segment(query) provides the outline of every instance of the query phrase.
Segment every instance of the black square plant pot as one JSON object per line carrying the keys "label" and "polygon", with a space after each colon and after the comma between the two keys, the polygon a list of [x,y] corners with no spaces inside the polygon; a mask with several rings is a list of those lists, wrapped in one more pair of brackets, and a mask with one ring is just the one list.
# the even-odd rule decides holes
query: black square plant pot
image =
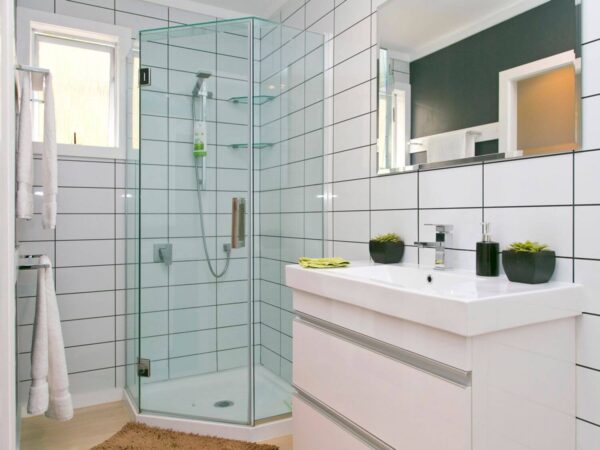
{"label": "black square plant pot", "polygon": [[404,242],[383,242],[372,240],[369,243],[369,249],[371,257],[374,262],[385,264],[397,263],[401,261],[404,254]]}
{"label": "black square plant pot", "polygon": [[556,256],[554,251],[546,250],[534,253],[526,252],[519,252],[508,250],[502,251],[502,261],[505,272],[510,281],[531,284],[538,284],[548,282],[554,273]]}

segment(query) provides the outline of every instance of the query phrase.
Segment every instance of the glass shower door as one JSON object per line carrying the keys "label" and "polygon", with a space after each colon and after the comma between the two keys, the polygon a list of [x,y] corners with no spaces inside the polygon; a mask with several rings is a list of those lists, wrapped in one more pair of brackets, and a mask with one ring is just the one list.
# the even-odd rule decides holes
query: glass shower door
{"label": "glass shower door", "polygon": [[242,424],[253,423],[252,305],[251,222],[252,212],[250,143],[252,139],[252,101],[252,50],[249,44],[253,20],[247,19],[144,31],[140,33],[140,81],[139,230],[139,355],[140,359],[139,404],[141,411]]}

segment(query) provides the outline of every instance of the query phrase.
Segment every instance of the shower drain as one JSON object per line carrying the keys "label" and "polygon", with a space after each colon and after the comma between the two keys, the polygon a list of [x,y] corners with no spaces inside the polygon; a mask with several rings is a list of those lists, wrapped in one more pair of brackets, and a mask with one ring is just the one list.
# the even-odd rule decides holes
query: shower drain
{"label": "shower drain", "polygon": [[214,402],[214,406],[218,408],[223,408],[230,407],[234,405],[234,402],[230,400],[222,400],[221,401],[217,401],[215,404]]}

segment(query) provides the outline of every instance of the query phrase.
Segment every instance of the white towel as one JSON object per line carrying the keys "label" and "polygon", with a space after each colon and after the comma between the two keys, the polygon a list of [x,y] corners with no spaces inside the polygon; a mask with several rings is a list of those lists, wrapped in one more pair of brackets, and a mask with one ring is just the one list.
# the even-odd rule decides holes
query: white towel
{"label": "white towel", "polygon": [[31,370],[32,382],[29,393],[28,414],[39,414],[46,412],[47,417],[61,421],[70,420],[73,416],[73,408],[69,388],[67,367],[59,313],[54,286],[50,259],[46,256],[42,256],[39,263],[48,267],[42,268],[38,271],[36,310],[31,358]]}
{"label": "white towel", "polygon": [[55,114],[54,97],[52,83],[52,76],[49,72],[45,78],[44,105],[44,137],[42,161],[42,172],[44,192],[44,198],[42,215],[44,227],[48,229],[54,229],[56,225],[57,203],[57,154],[56,133]]}
{"label": "white towel", "polygon": [[32,132],[30,75],[28,73],[24,73],[21,82],[20,107],[17,149],[18,147],[17,160],[17,181],[16,208],[17,217],[28,220],[32,218],[34,209],[33,202],[33,193],[32,188],[34,179],[33,166]]}

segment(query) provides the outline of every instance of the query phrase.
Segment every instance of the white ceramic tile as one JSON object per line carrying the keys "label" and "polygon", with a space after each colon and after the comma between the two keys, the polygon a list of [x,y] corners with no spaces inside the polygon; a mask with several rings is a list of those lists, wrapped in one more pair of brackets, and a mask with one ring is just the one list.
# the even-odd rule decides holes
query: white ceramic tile
{"label": "white ceramic tile", "polygon": [[589,152],[579,152],[575,154],[575,204],[600,204],[600,191],[594,188],[597,182],[598,167],[600,167],[600,151],[593,151]]}
{"label": "white ceramic tile", "polygon": [[478,165],[465,167],[428,171],[423,172],[419,174],[419,200],[421,208],[477,207],[482,206],[482,167]]}
{"label": "white ceramic tile", "polygon": [[171,22],[175,22],[184,24],[199,23],[211,21],[216,19],[215,17],[202,14],[195,12],[169,7],[169,18]]}
{"label": "white ceramic tile", "polygon": [[580,367],[577,367],[577,417],[597,424],[600,424],[600,372]]}
{"label": "white ceramic tile", "polygon": [[145,15],[145,16],[163,19],[169,19],[168,7],[140,0],[115,0],[114,6],[116,10],[125,12],[141,14]]}
{"label": "white ceramic tile", "polygon": [[335,211],[362,210],[369,210],[369,180],[365,179],[359,180],[335,183],[333,186],[334,199],[333,204]]}
{"label": "white ceramic tile", "polygon": [[114,317],[106,317],[104,318],[96,318],[62,322],[62,328],[65,346],[67,347],[79,345],[83,345],[110,341],[114,340]]}
{"label": "white ceramic tile", "polygon": [[101,266],[97,267],[84,267],[62,268],[56,269],[56,288],[57,294],[83,292],[89,292],[107,290],[113,290],[115,287],[115,278],[114,267],[110,266]]}
{"label": "white ceramic tile", "polygon": [[600,206],[581,206],[575,208],[575,256],[581,258],[589,258],[600,259],[600,242],[595,238],[600,222]]}
{"label": "white ceramic tile", "polygon": [[203,330],[177,334],[173,334],[169,336],[169,351],[170,357],[174,358],[189,355],[200,353],[214,352],[217,348],[217,334],[216,330]]}
{"label": "white ceramic tile", "polygon": [[367,211],[363,211],[359,212],[338,212],[334,213],[334,232],[333,236],[336,241],[366,242],[370,239],[369,212]]}
{"label": "white ceramic tile", "polygon": [[335,32],[337,34],[370,15],[370,3],[363,0],[348,0],[335,8]]}
{"label": "white ceramic tile", "polygon": [[417,211],[411,210],[403,211],[371,211],[371,233],[372,237],[382,234],[391,233],[395,233],[399,235],[406,245],[411,245],[418,240],[418,234]]}
{"label": "white ceramic tile", "polygon": [[[18,241],[27,241],[50,240],[54,239],[54,231],[43,228],[41,214],[36,214],[29,220],[18,219],[16,222],[16,236]],[[59,220],[60,216],[59,214],[57,221]]]}
{"label": "white ceramic tile", "polygon": [[365,82],[369,80],[371,76],[370,69],[370,50],[365,50],[339,64],[334,67],[334,87],[335,93],[343,91],[357,85]]}
{"label": "white ceramic tile", "polygon": [[84,3],[76,2],[65,0],[55,0],[55,13],[58,14],[76,17],[110,24],[114,24],[114,12],[110,9],[88,5]]}
{"label": "white ceramic tile", "polygon": [[16,4],[19,7],[24,7],[54,13],[54,0],[18,0]]}
{"label": "white ceramic tile", "polygon": [[58,213],[87,213],[114,213],[114,191],[110,189],[76,188],[59,188],[58,199]]}
{"label": "white ceramic tile", "polygon": [[600,117],[600,96],[591,97],[582,99],[582,127],[583,143],[582,148],[585,150],[596,149],[600,149],[600,128],[596,126]]}
{"label": "white ceramic tile", "polygon": [[[349,29],[337,35],[334,39],[334,45],[335,49],[334,54],[334,64],[338,64],[355,55],[360,52],[362,52],[370,47],[370,20],[367,16],[366,18],[353,26]],[[336,25],[336,30],[337,28],[338,15],[336,10],[335,15]],[[367,60],[366,67],[371,66]],[[370,52],[364,52],[368,54]]]}
{"label": "white ceramic tile", "polygon": [[598,277],[598,273],[600,273],[600,261],[584,260],[575,260],[575,282],[583,284],[586,292],[586,297],[583,305],[582,306],[583,311],[595,314],[600,314],[600,277]]}
{"label": "white ceramic tile", "polygon": [[501,250],[509,246],[512,242],[530,240],[546,244],[560,256],[572,257],[572,207],[550,207],[526,208],[494,208],[485,210],[485,221],[491,223],[494,240],[500,243]]}
{"label": "white ceramic tile", "polygon": [[191,376],[206,373],[214,372],[217,370],[216,353],[207,353],[209,354],[204,354],[170,359],[170,373],[172,378]]}
{"label": "white ceramic tile", "polygon": [[87,266],[100,265],[110,265],[115,263],[115,245],[113,240],[87,240],[85,241],[58,241],[56,244],[56,261],[55,263],[57,267]]}
{"label": "white ceramic tile", "polygon": [[334,119],[336,123],[361,115],[368,113],[370,108],[370,83],[365,83],[345,91],[334,96]]}
{"label": "white ceramic tile", "polygon": [[577,424],[577,450],[594,450],[600,447],[600,426],[591,424],[578,419]]}
{"label": "white ceramic tile", "polygon": [[368,114],[363,114],[361,116],[335,124],[333,128],[333,138],[334,146],[333,148],[335,152],[369,145],[370,139],[370,118]]}
{"label": "white ceramic tile", "polygon": [[555,205],[571,204],[573,200],[573,156],[569,154],[548,157],[525,159],[484,165],[485,195],[485,206]]}
{"label": "white ceramic tile", "polygon": [[335,153],[333,157],[334,169],[334,181],[338,181],[361,178],[368,178],[370,171],[370,148],[369,146],[347,151]]}
{"label": "white ceramic tile", "polygon": [[417,207],[417,182],[418,178],[416,173],[398,174],[397,175],[376,177],[371,179],[371,209],[404,209]]}
{"label": "white ceramic tile", "polygon": [[595,369],[600,370],[600,348],[598,344],[600,341],[600,316],[585,314],[578,319],[577,334],[577,363],[584,366]]}
{"label": "white ceramic tile", "polygon": [[323,17],[328,13],[333,10],[334,6],[334,0],[309,0],[306,5],[306,25],[310,27],[313,24],[319,20]]}
{"label": "white ceramic tile", "polygon": [[76,187],[114,187],[115,181],[115,165],[111,163],[68,161],[58,161],[58,182],[59,186]]}
{"label": "white ceramic tile", "polygon": [[334,241],[334,246],[332,254],[337,257],[342,257],[349,260],[361,260],[365,261],[370,259],[368,244],[366,243],[342,242]]}
{"label": "white ceramic tile", "polygon": [[600,21],[600,6],[596,0],[583,0],[582,5],[582,42],[588,42],[600,38],[600,30],[597,25]]}
{"label": "white ceramic tile", "polygon": [[585,96],[600,94],[600,84],[598,81],[598,75],[600,72],[600,42],[597,41],[587,44],[582,47],[583,68],[582,66],[583,73],[582,76],[582,95]]}

